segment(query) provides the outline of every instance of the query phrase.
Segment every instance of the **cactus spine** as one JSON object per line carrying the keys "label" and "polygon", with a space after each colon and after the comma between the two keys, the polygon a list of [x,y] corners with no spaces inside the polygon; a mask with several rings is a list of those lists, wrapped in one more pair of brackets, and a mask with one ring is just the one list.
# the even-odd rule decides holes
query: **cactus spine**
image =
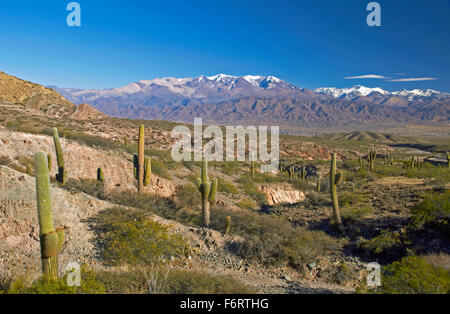
{"label": "cactus spine", "polygon": [[334,221],[339,230],[342,231],[344,230],[340,214],[339,207],[337,192],[337,187],[342,181],[343,177],[342,173],[336,173],[337,171],[336,158],[336,153],[333,153],[332,155],[330,175],[330,187],[331,195],[333,210],[334,217]]}
{"label": "cactus spine", "polygon": [[104,182],[104,173],[102,168],[98,168],[97,171],[97,181],[102,182]]}
{"label": "cactus spine", "polygon": [[202,163],[201,178],[197,178],[197,186],[201,194],[202,202],[202,206],[203,222],[205,227],[208,227],[210,222],[210,204],[215,202],[215,200],[218,183],[216,178],[210,183],[207,171],[208,173],[208,166],[207,162],[203,157]]}
{"label": "cactus spine", "polygon": [[369,152],[368,158],[369,158],[370,171],[374,171],[374,165],[377,154],[374,148],[372,147]]}
{"label": "cactus spine", "polygon": [[57,128],[54,128],[54,131],[53,136],[56,153],[58,166],[58,172],[55,177],[58,182],[64,185],[66,183],[67,177],[67,172],[65,169],[63,152]]}
{"label": "cactus spine", "polygon": [[35,154],[35,171],[36,189],[38,216],[39,221],[41,254],[43,275],[46,279],[57,280],[58,268],[57,258],[64,242],[64,230],[61,228],[54,229],[52,213],[52,205],[50,191],[50,181],[48,169],[48,162],[46,154],[43,151]]}

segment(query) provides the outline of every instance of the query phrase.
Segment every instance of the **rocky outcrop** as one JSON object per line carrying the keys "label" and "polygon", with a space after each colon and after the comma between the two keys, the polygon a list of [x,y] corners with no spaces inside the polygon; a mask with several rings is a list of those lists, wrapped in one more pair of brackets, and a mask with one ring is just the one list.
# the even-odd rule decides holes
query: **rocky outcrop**
{"label": "rocky outcrop", "polygon": [[291,186],[287,184],[283,185],[263,185],[259,187],[264,194],[269,206],[280,204],[293,204],[304,201],[306,197],[303,192],[295,189]]}
{"label": "rocky outcrop", "polygon": [[[77,179],[96,179],[97,170],[100,166],[104,172],[105,179],[104,183],[106,192],[113,191],[136,190],[136,181],[133,174],[133,170],[132,155],[123,152],[102,150],[85,146],[73,141],[61,138],[64,153],[65,165],[68,172],[68,178]],[[57,172],[56,156],[52,137],[48,136],[6,131],[0,130],[0,158],[7,158],[15,163],[19,159],[25,159],[32,160],[36,152],[44,150],[52,156],[52,164],[51,175],[54,176]],[[146,188],[147,192],[156,194],[165,197],[170,197],[174,194],[176,187],[171,181],[152,175],[151,183]]]}
{"label": "rocky outcrop", "polygon": [[87,104],[83,103],[83,104],[78,105],[76,111],[72,116],[73,119],[82,120],[101,120],[107,117],[107,116],[91,106]]}

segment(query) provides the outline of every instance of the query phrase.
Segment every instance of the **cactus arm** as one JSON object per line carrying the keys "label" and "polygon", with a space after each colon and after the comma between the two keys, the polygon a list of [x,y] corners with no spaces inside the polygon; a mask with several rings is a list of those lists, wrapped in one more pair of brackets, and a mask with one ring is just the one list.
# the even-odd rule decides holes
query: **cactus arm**
{"label": "cactus arm", "polygon": [[148,186],[150,182],[151,178],[151,158],[147,157],[145,158],[144,167],[144,186]]}
{"label": "cactus arm", "polygon": [[67,177],[67,172],[65,169],[63,152],[62,147],[58,133],[58,132],[57,128],[54,128],[54,131],[53,136],[56,153],[58,168],[58,173],[56,176],[57,181],[61,183],[61,184],[65,184]]}
{"label": "cactus arm", "polygon": [[212,181],[211,188],[209,194],[208,200],[210,204],[214,204],[216,200],[216,194],[218,185],[218,181],[217,178],[214,178]]}

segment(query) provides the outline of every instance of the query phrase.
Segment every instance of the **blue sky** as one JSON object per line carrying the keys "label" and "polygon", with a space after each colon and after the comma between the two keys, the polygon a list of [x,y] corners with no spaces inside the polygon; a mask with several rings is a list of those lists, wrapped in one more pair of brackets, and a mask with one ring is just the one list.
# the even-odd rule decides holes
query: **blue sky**
{"label": "blue sky", "polygon": [[[68,27],[66,23],[68,1],[3,1],[0,10],[0,70],[27,80],[47,85],[83,88],[106,88],[123,86],[133,81],[169,76],[180,77],[192,77],[222,73],[233,75],[274,75],[301,87],[312,88],[327,86],[347,87],[358,84],[373,87],[377,86],[390,90],[421,88],[430,88],[450,92],[450,0],[390,0],[378,1],[381,6],[381,27],[368,27],[366,23],[368,0],[311,0],[307,1],[259,0],[120,1],[92,0],[78,1],[81,6],[81,27]],[[395,82],[387,80],[425,77],[436,78],[429,81]],[[384,79],[344,79],[368,74],[388,77]]]}

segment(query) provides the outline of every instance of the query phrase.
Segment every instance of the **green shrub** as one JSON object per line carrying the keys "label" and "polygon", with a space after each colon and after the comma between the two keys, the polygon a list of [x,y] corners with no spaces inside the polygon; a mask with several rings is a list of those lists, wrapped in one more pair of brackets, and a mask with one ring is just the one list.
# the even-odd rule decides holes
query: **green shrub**
{"label": "green shrub", "polygon": [[152,165],[152,173],[153,173],[158,176],[165,179],[171,179],[171,176],[164,162],[161,161],[157,159],[153,159],[152,157],[151,167]]}
{"label": "green shrub", "polygon": [[233,194],[238,194],[238,190],[235,184],[232,182],[228,180],[218,177],[218,192]]}
{"label": "green shrub", "polygon": [[169,273],[168,280],[164,290],[165,293],[174,294],[253,294],[257,292],[256,290],[238,281],[231,276],[223,275],[216,275],[198,271],[174,270]]}
{"label": "green shrub", "polygon": [[9,294],[104,294],[106,291],[104,285],[98,281],[96,273],[94,271],[83,265],[81,268],[81,286],[67,286],[67,275],[57,280],[45,280],[41,278],[29,284],[26,279],[22,278],[16,280],[12,282],[7,292]]}
{"label": "green shrub", "polygon": [[264,205],[267,203],[266,199],[264,195],[258,188],[255,184],[254,182],[249,175],[243,175],[238,181],[240,188],[240,190],[242,194],[251,198],[256,201],[257,205]]}
{"label": "green shrub", "polygon": [[303,266],[309,263],[316,261],[318,257],[325,256],[331,253],[335,254],[341,252],[343,243],[330,237],[323,232],[315,231],[302,231],[295,237],[289,239],[285,245],[285,253],[290,265],[300,270],[303,270]]}
{"label": "green shrub", "polygon": [[369,240],[364,240],[358,243],[359,249],[364,250],[368,256],[376,256],[389,255],[396,256],[404,253],[405,248],[405,244],[408,242],[400,232],[395,232],[384,230],[378,236]]}
{"label": "green shrub", "polygon": [[144,213],[134,212],[119,208],[112,208],[100,212],[95,219],[97,232],[103,249],[102,254],[106,262],[111,265],[119,265],[123,264],[138,265],[157,265],[161,263],[166,259],[181,257],[185,256],[189,254],[188,246],[180,236],[170,233],[168,227],[162,225],[147,218]]}
{"label": "green shrub", "polygon": [[413,256],[403,258],[401,261],[395,262],[383,268],[382,286],[376,290],[368,291],[373,293],[394,294],[448,294],[450,291],[450,274],[448,270],[430,265],[423,257]]}
{"label": "green shrub", "polygon": [[450,219],[450,190],[446,190],[442,193],[430,192],[426,194],[425,199],[418,204],[412,211],[413,215],[413,225],[417,228],[421,228],[425,225],[448,226]]}
{"label": "green shrub", "polygon": [[258,207],[257,203],[252,199],[248,198],[244,198],[237,203],[235,204],[239,207],[245,209],[251,209],[249,210],[255,209]]}
{"label": "green shrub", "polygon": [[355,220],[359,218],[362,218],[369,215],[373,213],[372,207],[368,206],[363,206],[361,207],[346,207],[342,208],[342,213],[341,211],[342,217],[343,219],[347,219],[347,220],[351,219]]}

